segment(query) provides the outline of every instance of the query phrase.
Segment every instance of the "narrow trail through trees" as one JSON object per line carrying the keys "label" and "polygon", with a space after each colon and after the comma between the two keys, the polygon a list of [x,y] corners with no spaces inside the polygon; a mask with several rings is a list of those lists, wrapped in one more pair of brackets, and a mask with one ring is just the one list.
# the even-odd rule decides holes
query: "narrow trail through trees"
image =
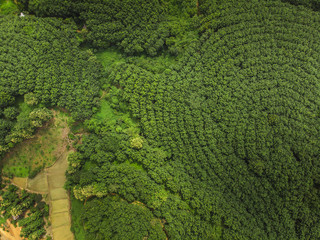
{"label": "narrow trail through trees", "polygon": [[[70,205],[69,197],[67,192],[64,188],[64,184],[66,180],[65,173],[68,167],[68,155],[74,150],[70,149],[69,151],[67,147],[68,143],[68,135],[70,131],[67,125],[64,125],[62,130],[61,139],[63,139],[63,144],[59,148],[59,155],[55,163],[50,167],[46,168],[38,174],[35,178],[31,179],[21,178],[14,178],[13,183],[19,187],[35,193],[48,194],[48,203],[50,207],[50,217],[53,239],[58,240],[73,240],[74,238],[73,234],[70,229],[71,226]],[[56,116],[56,113],[53,114]]]}

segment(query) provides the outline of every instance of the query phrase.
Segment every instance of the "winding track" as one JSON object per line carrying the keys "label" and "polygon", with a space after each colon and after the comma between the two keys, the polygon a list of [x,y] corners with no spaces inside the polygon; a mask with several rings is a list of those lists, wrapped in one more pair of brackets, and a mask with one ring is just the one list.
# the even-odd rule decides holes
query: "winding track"
{"label": "winding track", "polygon": [[63,129],[61,136],[64,142],[60,147],[59,151],[60,155],[54,165],[46,169],[40,173],[33,179],[27,179],[25,183],[22,178],[13,180],[19,187],[27,189],[29,191],[44,194],[48,194],[48,198],[50,207],[50,215],[53,238],[55,240],[73,240],[74,238],[73,234],[70,229],[71,225],[71,218],[69,210],[70,206],[69,197],[67,192],[64,188],[64,184],[66,180],[65,173],[68,167],[68,163],[67,159],[68,155],[72,150],[67,151],[67,142],[69,130],[67,126]]}

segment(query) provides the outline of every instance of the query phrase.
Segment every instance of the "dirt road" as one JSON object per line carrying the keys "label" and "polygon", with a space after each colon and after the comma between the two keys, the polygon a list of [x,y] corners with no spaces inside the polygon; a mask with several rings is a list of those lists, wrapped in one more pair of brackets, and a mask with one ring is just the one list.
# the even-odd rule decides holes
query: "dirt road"
{"label": "dirt road", "polygon": [[[62,129],[61,139],[63,139],[63,144],[59,145],[58,149],[55,150],[55,155],[57,158],[56,162],[50,167],[46,168],[37,175],[34,179],[20,178],[14,178],[13,183],[20,187],[36,193],[48,194],[48,200],[50,207],[50,217],[53,240],[73,240],[74,238],[73,234],[70,229],[71,225],[70,207],[70,203],[68,194],[64,187],[66,179],[65,173],[68,167],[68,163],[67,159],[72,150],[67,150],[69,129],[66,123]],[[56,119],[54,119],[56,125]]]}

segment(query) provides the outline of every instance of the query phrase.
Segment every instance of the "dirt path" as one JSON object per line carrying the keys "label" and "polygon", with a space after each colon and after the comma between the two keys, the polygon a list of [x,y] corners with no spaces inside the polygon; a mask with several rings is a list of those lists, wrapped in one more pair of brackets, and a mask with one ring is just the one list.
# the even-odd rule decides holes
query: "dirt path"
{"label": "dirt path", "polygon": [[6,224],[6,229],[10,232],[5,231],[1,228],[0,227],[1,240],[22,240],[21,236],[20,238],[21,227],[14,227],[7,219]]}
{"label": "dirt path", "polygon": [[68,167],[68,163],[67,159],[72,150],[67,150],[69,129],[66,125],[64,129],[63,127],[61,138],[63,139],[63,144],[58,147],[55,151],[58,156],[57,160],[51,167],[47,168],[36,176],[33,180],[29,179],[26,184],[28,190],[41,193],[47,193],[50,207],[50,217],[52,225],[51,226],[53,238],[55,240],[73,240],[74,238],[73,234],[70,229],[71,225],[70,206],[69,197],[67,191],[63,188],[66,181],[65,173]]}
{"label": "dirt path", "polygon": [[52,226],[53,239],[60,240],[70,240],[74,239],[73,234],[70,229],[71,225],[70,211],[70,205],[69,198],[68,194],[64,188],[64,184],[66,180],[65,172],[66,172],[68,165],[67,159],[68,155],[71,151],[65,152],[52,167],[48,168],[46,173],[47,177],[47,181],[48,187],[50,205],[51,209],[50,214],[51,218]]}
{"label": "dirt path", "polygon": [[53,240],[73,240],[74,238],[73,234],[70,229],[71,225],[70,207],[70,203],[68,194],[64,187],[66,180],[65,173],[68,167],[68,160],[67,162],[68,155],[74,150],[67,150],[69,129],[66,124],[62,130],[61,139],[63,139],[63,144],[59,145],[57,149],[55,149],[55,154],[57,158],[56,162],[50,167],[46,168],[42,171],[33,179],[23,178],[14,178],[12,182],[16,185],[29,191],[48,195],[48,201],[50,208],[50,217]]}
{"label": "dirt path", "polygon": [[[53,238],[55,240],[73,240],[74,238],[73,234],[70,230],[71,224],[70,210],[70,206],[69,197],[67,192],[64,188],[64,184],[66,180],[65,173],[68,167],[67,156],[73,151],[69,150],[64,152],[54,165],[46,169],[37,175],[34,179],[20,178],[14,178],[12,182],[16,185],[27,190],[32,192],[44,194],[48,194],[48,198],[50,207],[50,216],[52,225],[51,226]],[[10,233],[5,236],[9,239]],[[18,239],[16,238],[10,238],[13,239]]]}

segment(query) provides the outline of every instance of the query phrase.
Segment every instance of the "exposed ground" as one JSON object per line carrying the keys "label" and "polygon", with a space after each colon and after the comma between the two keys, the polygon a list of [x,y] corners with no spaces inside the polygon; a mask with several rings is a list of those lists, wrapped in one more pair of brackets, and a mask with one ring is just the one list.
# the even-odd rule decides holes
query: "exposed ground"
{"label": "exposed ground", "polygon": [[[53,134],[49,135],[55,139],[59,136],[57,143],[50,144],[50,139],[46,142],[42,142],[40,146],[47,150],[43,153],[48,153],[49,150],[48,158],[51,158],[53,154],[56,159],[55,163],[51,166],[46,168],[39,173],[36,177],[32,179],[16,177],[12,180],[14,184],[29,191],[43,194],[47,194],[47,201],[50,206],[50,217],[53,240],[73,240],[74,238],[73,234],[70,229],[71,225],[69,195],[63,187],[66,180],[65,173],[68,166],[67,156],[73,151],[69,149],[69,138],[68,140],[69,129],[67,123],[67,119],[63,113],[55,111],[52,123],[47,130],[43,129],[37,133],[34,141],[26,143],[29,145],[35,144],[39,139],[43,139],[43,134],[47,134],[49,130]],[[16,154],[18,155],[22,152],[27,149],[26,146],[21,146]],[[7,233],[1,233],[2,237],[6,235],[7,239],[10,239]],[[52,149],[52,145],[54,145],[54,151],[49,151]],[[9,157],[6,162],[11,161]]]}
{"label": "exposed ground", "polygon": [[60,240],[70,240],[74,239],[73,235],[70,229],[71,227],[71,221],[69,209],[70,209],[70,205],[68,193],[66,191],[63,187],[66,180],[65,173],[68,166],[67,157],[70,152],[66,150],[63,154],[52,167],[46,169],[47,183],[48,192],[50,207],[50,215],[52,226],[53,239]]}
{"label": "exposed ground", "polygon": [[6,221],[6,230],[8,230],[8,232],[3,230],[4,229],[0,228],[1,240],[22,240],[21,236],[20,238],[21,227],[14,227],[14,225],[9,222],[11,221]]}

